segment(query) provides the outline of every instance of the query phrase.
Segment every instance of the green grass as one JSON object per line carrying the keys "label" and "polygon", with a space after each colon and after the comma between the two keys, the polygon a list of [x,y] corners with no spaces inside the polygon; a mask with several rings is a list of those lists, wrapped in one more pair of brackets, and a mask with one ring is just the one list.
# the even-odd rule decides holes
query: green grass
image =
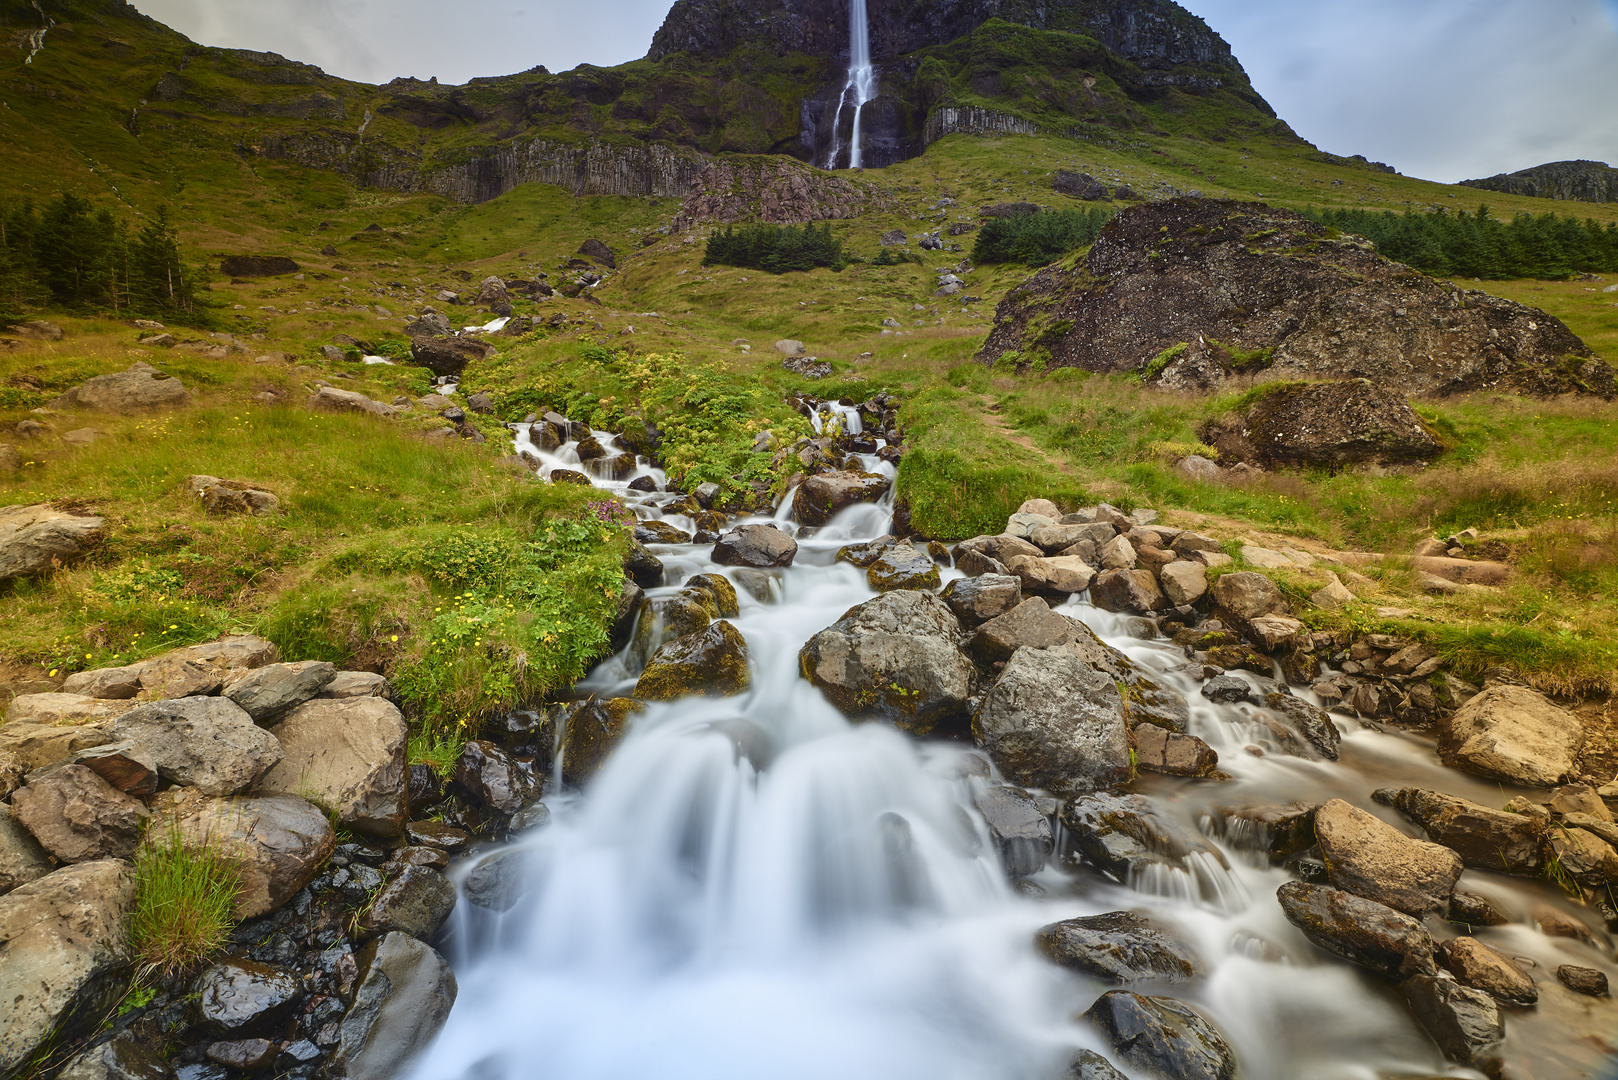
{"label": "green grass", "polygon": [[189,847],[175,830],[165,835],[147,838],[135,856],[135,903],[127,925],[132,950],[143,970],[164,977],[181,974],[222,949],[234,924],[233,912],[240,886],[240,874],[233,859],[215,847]]}

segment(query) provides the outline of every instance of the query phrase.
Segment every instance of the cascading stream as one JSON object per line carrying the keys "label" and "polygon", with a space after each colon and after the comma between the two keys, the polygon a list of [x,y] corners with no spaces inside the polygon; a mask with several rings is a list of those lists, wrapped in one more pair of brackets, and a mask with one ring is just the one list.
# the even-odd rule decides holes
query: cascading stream
{"label": "cascading stream", "polygon": [[[551,823],[460,863],[457,880],[499,858],[518,883],[507,911],[459,903],[444,941],[461,993],[442,1036],[413,1072],[419,1080],[1008,1080],[1057,1080],[1077,1046],[1112,1052],[1074,1018],[1108,987],[1045,963],[1031,945],[1034,930],[1057,919],[1127,909],[1176,925],[1200,956],[1200,978],[1188,985],[1136,988],[1182,999],[1204,1011],[1230,1039],[1246,1080],[1351,1080],[1452,1071],[1385,983],[1359,969],[1323,957],[1284,919],[1273,894],[1290,875],[1234,845],[1242,838],[1207,826],[1225,806],[1345,797],[1363,806],[1375,786],[1426,786],[1496,805],[1499,791],[1441,767],[1418,737],[1347,726],[1340,763],[1245,752],[1254,740],[1253,706],[1216,704],[1201,697],[1172,644],[1133,636],[1131,621],[1074,598],[1061,607],[1191,703],[1190,729],[1220,752],[1224,783],[1144,776],[1136,785],[1166,816],[1209,833],[1230,866],[1203,854],[1185,869],[1123,883],[1053,862],[1015,887],[1006,880],[973,796],[996,779],[985,756],[961,742],[919,742],[885,726],[851,724],[797,673],[800,646],[874,594],[861,571],[833,559],[840,545],[887,531],[891,507],[854,506],[817,531],[801,530],[798,561],[780,573],[768,604],[739,589],[737,627],[748,641],[752,684],[744,696],[650,704],[582,793],[550,792]],[[1483,894],[1512,920],[1511,951],[1548,971],[1575,958],[1575,944],[1540,935],[1525,913],[1555,895],[1541,884],[1469,872],[1460,887]],[[1514,1052],[1543,1060],[1547,1078],[1599,1067],[1600,1053],[1565,1036],[1575,1008],[1551,997],[1507,1025]],[[707,545],[658,545],[668,596],[691,574],[730,572],[711,563]],[[598,484],[621,495],[642,518],[661,518],[669,495],[629,489],[628,477],[663,475],[641,463]],[[628,651],[597,666],[579,690],[607,697],[628,693],[636,667]],[[575,442],[540,452],[520,425],[516,447],[558,467],[580,468]]]}
{"label": "cascading stream", "polygon": [[867,0],[850,0],[850,59],[845,86],[840,96],[834,125],[833,145],[824,167],[835,170],[843,150],[841,131],[845,111],[852,110],[851,134],[848,145],[848,169],[863,168],[862,115],[864,106],[876,97],[877,81],[870,57],[869,32],[867,13]]}

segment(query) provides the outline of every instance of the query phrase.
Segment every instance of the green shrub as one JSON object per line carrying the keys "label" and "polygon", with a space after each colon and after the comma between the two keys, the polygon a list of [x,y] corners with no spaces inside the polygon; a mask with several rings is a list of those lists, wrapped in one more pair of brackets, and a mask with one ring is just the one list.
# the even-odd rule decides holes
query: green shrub
{"label": "green shrub", "polygon": [[135,903],[127,928],[132,949],[146,970],[167,976],[181,973],[223,948],[234,923],[233,912],[241,884],[237,864],[215,846],[189,847],[174,828],[159,838],[148,837],[135,856]]}

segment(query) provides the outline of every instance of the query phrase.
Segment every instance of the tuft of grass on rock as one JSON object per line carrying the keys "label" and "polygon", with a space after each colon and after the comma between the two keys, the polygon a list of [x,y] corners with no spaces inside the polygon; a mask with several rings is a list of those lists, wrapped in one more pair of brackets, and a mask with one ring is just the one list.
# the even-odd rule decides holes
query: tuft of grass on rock
{"label": "tuft of grass on rock", "polygon": [[161,976],[173,976],[185,971],[222,949],[234,924],[233,912],[241,884],[237,864],[216,846],[188,846],[175,828],[156,838],[149,836],[135,856],[136,903],[128,924],[130,943],[142,967]]}

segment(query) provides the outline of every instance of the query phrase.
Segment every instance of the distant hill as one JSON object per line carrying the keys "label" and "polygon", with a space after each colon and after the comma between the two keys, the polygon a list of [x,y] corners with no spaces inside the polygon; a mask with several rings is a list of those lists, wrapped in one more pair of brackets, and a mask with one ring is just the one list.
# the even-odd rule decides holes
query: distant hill
{"label": "distant hill", "polygon": [[1583,202],[1618,202],[1618,170],[1603,162],[1582,160],[1549,163],[1507,174],[1499,174],[1490,178],[1462,181],[1463,186],[1524,196]]}

